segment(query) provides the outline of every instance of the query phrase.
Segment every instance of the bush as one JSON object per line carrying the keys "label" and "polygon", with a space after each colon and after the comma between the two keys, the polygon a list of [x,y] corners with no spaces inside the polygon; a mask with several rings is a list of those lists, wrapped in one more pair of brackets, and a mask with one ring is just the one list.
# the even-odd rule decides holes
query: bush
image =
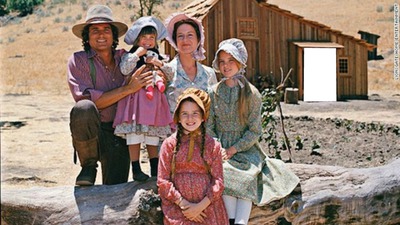
{"label": "bush", "polygon": [[7,15],[9,12],[6,6],[7,5],[7,1],[5,0],[0,0],[0,15],[1,17]]}
{"label": "bush", "polygon": [[11,0],[13,1],[8,1],[7,8],[8,10],[13,11],[18,11],[20,14],[20,16],[25,16],[29,14],[32,14],[33,10],[34,7],[42,3],[44,1],[42,0]]}

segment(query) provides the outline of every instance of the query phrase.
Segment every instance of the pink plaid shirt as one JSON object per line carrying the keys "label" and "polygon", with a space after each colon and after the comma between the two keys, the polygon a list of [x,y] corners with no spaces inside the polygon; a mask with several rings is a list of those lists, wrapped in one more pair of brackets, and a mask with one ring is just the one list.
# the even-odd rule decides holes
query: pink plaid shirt
{"label": "pink plaid shirt", "polygon": [[[123,83],[125,76],[121,73],[119,65],[122,56],[126,51],[122,49],[114,51],[114,57],[116,65],[114,70],[109,70],[103,63],[95,51],[91,50],[87,53],[84,51],[80,51],[73,54],[68,61],[68,82],[71,93],[76,102],[83,99],[88,99],[94,102],[101,97],[103,93],[114,89],[120,87]],[[114,119],[117,105],[116,103],[102,110],[100,110],[101,120],[103,122],[112,122]],[[90,67],[89,58],[93,58],[96,74],[96,83],[94,86],[90,73]]]}

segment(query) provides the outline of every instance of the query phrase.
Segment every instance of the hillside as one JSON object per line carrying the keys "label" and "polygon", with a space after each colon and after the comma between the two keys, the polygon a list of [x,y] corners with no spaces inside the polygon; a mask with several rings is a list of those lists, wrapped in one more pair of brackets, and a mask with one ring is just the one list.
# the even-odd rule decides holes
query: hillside
{"label": "hillside", "polygon": [[391,96],[396,94],[400,94],[400,80],[393,80],[393,65],[394,57],[393,53],[394,43],[394,1],[399,5],[399,0],[350,0],[323,0],[319,1],[311,0],[268,0],[268,3],[277,5],[281,8],[285,9],[302,16],[306,19],[313,20],[331,27],[333,29],[341,31],[345,34],[353,36],[357,38],[362,38],[358,33],[359,30],[379,35],[377,50],[377,54],[383,56],[385,60],[371,61],[368,64],[369,73],[368,81],[369,95],[378,94],[385,96]]}
{"label": "hillside", "polygon": [[[34,94],[49,93],[57,95],[70,94],[66,82],[66,65],[68,57],[74,52],[82,49],[81,45],[81,41],[72,34],[71,29],[74,24],[84,21],[88,6],[95,4],[108,4],[112,8],[115,20],[125,22],[129,27],[131,24],[131,18],[136,12],[139,6],[139,1],[100,0],[94,1],[75,1],[75,4],[65,3],[51,3],[54,2],[63,2],[65,1],[46,0],[43,6],[40,6],[33,14],[23,18],[15,18],[7,23],[7,25],[0,27],[0,58],[1,90],[0,94]],[[188,4],[189,0],[166,0],[163,6],[158,7],[156,10],[161,13],[160,18],[163,20],[177,9],[173,7],[178,5],[182,7]],[[120,40],[119,48],[129,48],[123,41],[123,36]],[[64,2],[74,2],[73,0],[67,1]]]}
{"label": "hillside", "polygon": [[[66,82],[66,63],[69,56],[75,51],[82,49],[80,40],[72,34],[71,27],[78,22],[83,22],[88,5],[96,3],[107,4],[113,9],[116,19],[129,24],[138,7],[138,1],[103,0],[99,1],[63,1],[47,0],[44,5],[38,8],[33,15],[22,18],[15,18],[0,28],[0,57],[1,89],[0,94],[33,94],[50,93],[54,95],[61,95],[68,94]],[[303,16],[307,19],[314,20],[359,38],[358,31],[362,30],[377,34],[381,36],[378,40],[378,53],[384,56],[384,60],[369,62],[369,94],[396,94],[392,91],[400,92],[400,81],[393,81],[393,12],[389,11],[393,8],[393,1],[389,0],[375,1],[377,0],[354,0],[350,1],[340,0],[325,0],[316,2],[312,0],[268,0],[268,2]],[[168,15],[191,2],[190,0],[166,0],[163,6],[158,8],[161,19],[165,19]],[[128,48],[121,38],[119,47]],[[54,3],[56,2],[70,2],[68,3]]]}

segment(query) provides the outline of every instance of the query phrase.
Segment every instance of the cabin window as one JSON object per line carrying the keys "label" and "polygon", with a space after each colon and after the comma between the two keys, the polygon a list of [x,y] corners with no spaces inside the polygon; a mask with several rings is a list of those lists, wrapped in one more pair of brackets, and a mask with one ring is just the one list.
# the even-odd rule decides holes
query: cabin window
{"label": "cabin window", "polygon": [[348,74],[349,72],[349,65],[348,58],[346,57],[340,57],[339,60],[339,73],[342,74]]}
{"label": "cabin window", "polygon": [[256,21],[256,19],[252,18],[239,18],[237,22],[237,26],[238,38],[247,39],[251,39],[258,38],[258,27]]}

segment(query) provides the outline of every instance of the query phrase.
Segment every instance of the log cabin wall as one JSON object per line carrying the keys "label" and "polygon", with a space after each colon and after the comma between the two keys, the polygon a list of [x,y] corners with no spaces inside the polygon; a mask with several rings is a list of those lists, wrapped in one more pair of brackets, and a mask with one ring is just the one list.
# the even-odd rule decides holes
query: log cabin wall
{"label": "log cabin wall", "polygon": [[[281,66],[285,74],[291,68],[293,69],[290,79],[295,87],[299,87],[299,76],[303,73],[298,70],[303,68],[302,61],[299,61],[299,55],[303,52],[291,43],[302,41],[311,42],[332,42],[345,46],[337,51],[337,99],[358,98],[367,98],[368,92],[368,72],[367,68],[368,54],[375,46],[364,41],[345,34],[317,22],[308,20],[300,16],[263,1],[247,0],[195,0],[182,11],[203,21],[205,32],[205,39],[206,59],[202,63],[211,65],[219,43],[223,40],[234,37],[243,39],[249,54],[247,72],[247,79],[261,89],[259,76],[268,81],[269,85],[279,83],[281,79]],[[339,60],[347,62],[346,73],[341,73],[339,69]],[[176,52],[166,43],[165,53],[174,56]],[[298,98],[302,99],[301,93]],[[272,80],[270,74],[273,74]]]}

